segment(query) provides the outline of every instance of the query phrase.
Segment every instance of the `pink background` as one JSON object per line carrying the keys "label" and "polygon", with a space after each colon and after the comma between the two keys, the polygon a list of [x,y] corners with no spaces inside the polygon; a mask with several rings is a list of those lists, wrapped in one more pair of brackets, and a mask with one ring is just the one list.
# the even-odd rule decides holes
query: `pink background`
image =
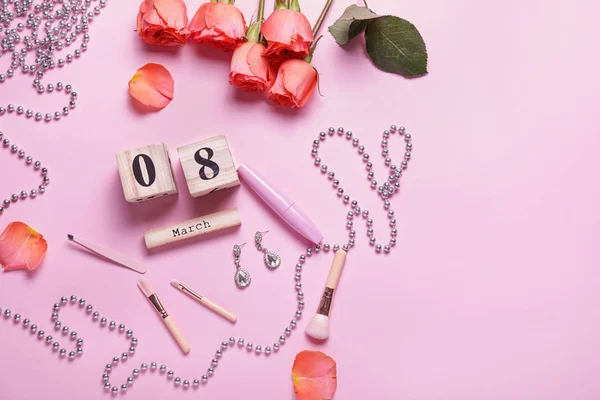
{"label": "pink background", "polygon": [[[311,343],[302,333],[307,317],[278,355],[256,357],[236,349],[227,352],[208,386],[184,394],[162,379],[141,377],[128,392],[127,398],[293,399],[291,369],[295,354],[304,349],[321,349],[338,362],[338,399],[598,399],[600,358],[599,257],[597,242],[600,232],[598,172],[600,67],[597,15],[600,10],[593,2],[506,1],[501,3],[435,0],[403,2],[369,1],[372,10],[411,19],[426,38],[430,59],[430,76],[412,81],[376,70],[365,56],[361,38],[342,50],[326,33],[313,62],[321,74],[321,93],[304,110],[294,111],[271,106],[260,96],[237,92],[227,84],[229,55],[192,45],[168,50],[145,46],[134,32],[138,1],[111,1],[92,25],[90,50],[75,64],[48,74],[49,81],[71,83],[80,95],[77,110],[59,123],[37,123],[13,116],[0,119],[1,131],[49,168],[52,181],[45,195],[9,207],[0,226],[19,219],[41,231],[50,243],[47,258],[37,273],[0,273],[0,306],[19,311],[49,332],[51,307],[62,295],[82,295],[104,315],[132,328],[141,341],[136,355],[111,375],[119,385],[139,362],[163,362],[184,378],[200,377],[221,341],[235,335],[265,346],[278,338],[295,310],[293,264],[305,244],[243,187],[196,199],[189,197],[175,148],[215,134],[227,134],[237,163],[247,162],[276,182],[316,221],[332,244],[346,239],[345,212],[329,184],[311,163],[311,142],[322,129],[341,125],[355,132],[373,156],[378,180],[386,173],[379,155],[381,131],[391,124],[406,125],[414,137],[414,158],[404,179],[402,193],[392,201],[398,218],[399,244],[390,256],[376,256],[368,245],[363,225],[358,225],[357,247],[351,252],[332,312],[332,337],[324,346]],[[45,346],[5,321],[0,321],[0,399],[105,399],[101,378],[104,364],[127,348],[124,338],[100,330],[80,313],[68,308],[60,317],[85,340],[85,355],[74,364],[60,359]],[[138,205],[124,202],[114,159],[116,151],[166,141],[173,161],[180,194]],[[136,287],[138,275],[89,255],[65,240],[70,232],[143,260],[149,267],[148,276],[192,345],[192,353],[184,357]],[[234,206],[239,207],[244,222],[240,230],[150,254],[143,248],[143,231]],[[366,180],[362,162],[344,139],[323,146],[323,160],[336,171],[347,191],[373,212],[378,240],[387,238],[386,216]],[[127,81],[146,62],[161,62],[172,72],[176,83],[175,101],[160,113],[142,114],[127,94]],[[232,244],[251,240],[255,230],[271,230],[264,243],[282,254],[284,266],[269,273],[251,246],[246,247],[241,260],[253,276],[252,286],[242,293],[233,284]],[[11,102],[47,112],[62,107],[63,95],[38,96],[19,71],[17,78],[3,86],[0,98],[3,106]],[[0,190],[5,195],[38,185],[39,178],[6,150],[0,151]],[[238,314],[240,321],[233,327],[168,286],[171,278],[183,280]],[[303,279],[309,316],[316,308],[332,255],[322,255],[308,260]],[[314,22],[323,2],[303,1],[305,13]],[[326,26],[352,2],[335,1]],[[404,145],[397,139],[391,143],[392,158],[398,160]],[[253,13],[254,1],[238,0],[247,17]],[[187,0],[190,17],[202,1]]]}

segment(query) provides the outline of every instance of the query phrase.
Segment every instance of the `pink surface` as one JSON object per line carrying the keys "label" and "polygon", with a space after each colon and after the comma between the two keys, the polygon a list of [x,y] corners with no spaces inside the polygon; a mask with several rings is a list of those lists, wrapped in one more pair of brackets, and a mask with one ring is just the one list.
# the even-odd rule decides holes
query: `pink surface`
{"label": "pink surface", "polygon": [[[392,123],[406,125],[414,137],[414,157],[395,203],[400,243],[390,256],[375,256],[360,223],[356,248],[350,253],[332,312],[332,336],[324,346],[312,343],[302,333],[307,317],[279,354],[264,358],[229,349],[208,386],[184,394],[165,379],[143,377],[127,392],[127,399],[293,399],[291,372],[294,356],[303,349],[320,349],[338,361],[338,399],[545,399],[598,399],[600,358],[599,222],[598,151],[599,40],[597,23],[598,5],[591,2],[510,1],[501,3],[454,1],[392,2],[369,0],[374,11],[399,15],[416,23],[428,43],[431,75],[411,81],[375,70],[365,56],[360,39],[343,50],[326,34],[315,56],[323,94],[299,112],[270,106],[259,96],[239,93],[227,85],[229,55],[196,46],[165,50],[145,46],[134,33],[138,1],[111,1],[92,27],[90,50],[76,63],[47,77],[73,84],[80,96],[77,109],[60,123],[45,124],[14,117],[0,118],[0,130],[49,167],[52,181],[46,195],[11,206],[0,225],[19,219],[41,231],[49,241],[48,257],[36,274],[0,273],[0,306],[19,311],[49,332],[51,306],[63,295],[82,295],[104,315],[132,328],[141,341],[136,355],[112,374],[119,383],[141,362],[165,363],[182,377],[198,376],[206,369],[219,343],[234,335],[265,346],[279,337],[294,312],[293,263],[305,244],[244,186],[195,200],[188,194],[175,148],[217,133],[227,134],[237,163],[248,162],[279,186],[309,214],[332,243],[345,239],[345,213],[329,185],[312,164],[309,145],[319,131],[339,124],[355,132],[375,160],[375,173],[381,181],[385,169],[379,156],[380,132]],[[0,320],[0,400],[59,399],[106,399],[101,380],[103,365],[126,349],[125,339],[100,330],[80,313],[67,309],[61,317],[85,339],[85,355],[71,364],[9,323]],[[141,204],[127,204],[123,198],[113,153],[162,140],[168,144],[181,194]],[[192,345],[191,353],[184,357],[135,284],[139,275],[86,254],[65,239],[68,231],[147,262],[151,281]],[[143,246],[143,231],[230,207],[239,206],[244,221],[240,230],[149,254]],[[323,146],[323,159],[338,174],[346,191],[371,210],[380,242],[388,235],[384,213],[365,179],[364,168],[351,146],[340,141]],[[146,62],[164,63],[176,79],[175,99],[165,110],[154,114],[141,114],[127,93],[127,81]],[[269,230],[265,245],[281,253],[285,264],[275,272],[267,271],[251,244],[244,249],[241,262],[253,275],[252,285],[242,293],[233,284],[232,244],[251,240],[256,230]],[[0,102],[55,109],[64,96],[37,96],[21,73],[0,91]],[[0,151],[1,191],[6,195],[38,184],[39,178],[4,150]],[[316,309],[332,256],[310,258],[303,273],[308,315]],[[241,317],[234,327],[169,286],[172,277],[185,282]],[[322,2],[303,2],[309,20],[316,20]],[[350,2],[336,1],[326,24],[331,23]],[[397,140],[390,147],[396,160],[404,147]],[[248,17],[255,2],[237,1]],[[191,16],[201,1],[189,0],[188,12]]]}

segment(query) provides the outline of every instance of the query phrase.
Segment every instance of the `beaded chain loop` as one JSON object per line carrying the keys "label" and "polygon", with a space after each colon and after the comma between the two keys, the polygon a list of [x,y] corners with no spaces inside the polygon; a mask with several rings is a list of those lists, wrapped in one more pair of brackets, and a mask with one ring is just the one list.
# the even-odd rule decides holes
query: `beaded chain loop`
{"label": "beaded chain loop", "polygon": [[[132,330],[102,315],[82,298],[78,299],[76,295],[61,298],[53,307],[51,318],[54,324],[55,336],[61,335],[75,343],[75,347],[70,350],[60,344],[56,338],[42,330],[38,330],[38,326],[19,314],[13,314],[10,309],[0,309],[0,320],[13,321],[15,326],[19,326],[57,354],[59,358],[66,358],[70,361],[75,361],[83,354],[84,340],[58,319],[60,310],[70,305],[84,311],[93,321],[98,323],[99,328],[123,335],[128,342],[126,351],[112,358],[104,367],[100,381],[106,391],[114,395],[123,394],[144,374],[163,376],[175,386],[186,390],[191,387],[195,389],[206,383],[213,377],[222,357],[228,349],[235,347],[246,350],[246,352],[269,357],[278,352],[297,327],[298,320],[302,318],[305,305],[301,282],[303,268],[307,258],[321,252],[337,251],[341,246],[325,244],[312,246],[299,256],[295,269],[296,309],[293,318],[273,344],[263,347],[241,338],[230,337],[219,345],[207,369],[199,378],[183,379],[165,365],[154,362],[138,364],[124,383],[113,385],[110,381],[111,372],[119,365],[127,364],[135,354],[139,343]],[[348,214],[346,226],[349,230],[349,241],[341,247],[347,251],[354,246],[356,232],[353,227],[355,217],[362,215],[366,222],[368,236],[377,253],[382,252],[382,246],[378,244],[373,236],[373,222],[367,210],[361,210],[357,201],[351,200],[349,195],[345,194],[333,171],[328,170],[318,155],[319,145],[329,136],[335,136],[346,137],[358,151],[366,165],[368,177],[372,188],[377,190],[388,216],[391,229],[391,238],[388,245],[383,246],[383,252],[388,253],[396,243],[396,224],[389,200],[399,187],[399,181],[410,160],[412,148],[411,135],[405,132],[404,127],[392,127],[383,133],[382,152],[390,172],[386,182],[380,187],[375,179],[369,155],[356,137],[342,128],[336,130],[330,127],[327,133],[322,132],[313,143],[312,155],[315,159],[315,165],[319,166],[322,173],[327,175],[344,204],[349,204],[352,209]],[[399,166],[393,166],[387,149],[389,136],[396,134],[404,137],[406,144],[404,159]]]}
{"label": "beaded chain loop", "polygon": [[16,144],[11,145],[11,141],[5,136],[3,132],[0,132],[0,141],[2,144],[2,148],[8,150],[9,148],[11,153],[18,153],[18,157],[24,160],[26,165],[33,165],[34,170],[39,170],[42,177],[42,183],[36,188],[29,190],[22,190],[19,194],[14,193],[8,198],[3,200],[0,204],[0,215],[2,215],[7,208],[13,203],[15,203],[20,200],[25,200],[28,198],[34,198],[46,191],[46,186],[50,183],[50,179],[48,175],[48,169],[42,166],[40,161],[34,161],[33,157],[26,154],[25,150],[21,148]]}
{"label": "beaded chain loop", "polygon": [[[366,166],[368,180],[372,189],[376,189],[383,203],[383,207],[387,212],[390,229],[390,239],[387,245],[376,244],[377,240],[374,236],[373,221],[368,210],[362,210],[357,200],[350,200],[350,196],[344,193],[344,189],[340,187],[340,181],[335,178],[335,172],[331,170],[324,164],[319,156],[319,149],[321,144],[326,138],[335,136],[336,128],[330,127],[327,133],[321,132],[317,139],[313,141],[313,148],[311,152],[315,166],[320,167],[321,172],[327,176],[332,183],[332,187],[337,190],[337,196],[342,200],[344,204],[349,205],[351,209],[348,213],[346,226],[349,232],[349,238],[348,243],[342,246],[346,252],[355,245],[356,230],[354,228],[354,219],[361,215],[365,219],[370,246],[374,246],[377,253],[383,252],[388,253],[397,242],[397,234],[395,213],[391,208],[390,198],[400,189],[400,180],[411,159],[413,146],[411,134],[407,133],[405,127],[398,127],[391,125],[390,129],[383,132],[382,147],[382,155],[385,159],[385,164],[389,169],[389,174],[383,185],[378,185],[378,181],[374,179],[373,165],[369,154],[365,152],[365,148],[351,131],[346,131],[341,127],[337,129],[337,136],[346,138],[356,148]],[[406,143],[403,161],[398,166],[393,164],[389,154],[388,143],[390,137],[396,134],[403,136]],[[332,246],[335,252],[340,248],[338,244]],[[330,245],[325,243],[324,248],[328,250]]]}

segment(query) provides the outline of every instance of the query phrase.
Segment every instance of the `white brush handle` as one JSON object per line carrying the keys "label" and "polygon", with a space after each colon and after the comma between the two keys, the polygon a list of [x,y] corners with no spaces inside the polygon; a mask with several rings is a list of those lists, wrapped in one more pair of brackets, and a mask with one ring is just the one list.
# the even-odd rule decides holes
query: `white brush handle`
{"label": "white brush handle", "polygon": [[234,323],[237,321],[237,316],[236,316],[223,308],[204,297],[201,301],[202,304],[219,315]]}
{"label": "white brush handle", "polygon": [[166,319],[162,319],[174,338],[177,342],[181,349],[185,354],[189,353],[191,348],[169,315]]}
{"label": "white brush handle", "polygon": [[336,289],[342,272],[344,267],[347,253],[343,250],[338,250],[335,255],[329,274],[327,281],[326,287],[332,289]]}

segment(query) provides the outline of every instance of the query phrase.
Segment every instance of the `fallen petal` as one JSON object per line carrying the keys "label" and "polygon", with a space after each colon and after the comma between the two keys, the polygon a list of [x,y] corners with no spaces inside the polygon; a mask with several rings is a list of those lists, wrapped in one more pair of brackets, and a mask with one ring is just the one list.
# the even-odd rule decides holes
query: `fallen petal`
{"label": "fallen petal", "polygon": [[167,106],[173,98],[174,92],[174,81],[168,70],[162,65],[153,63],[149,63],[137,70],[137,72],[129,82],[129,94],[143,104],[150,107],[161,109]]}
{"label": "fallen petal", "polygon": [[22,269],[26,269],[32,271],[38,267],[46,255],[47,249],[47,243],[41,234],[22,222],[11,222],[5,229],[0,236],[0,265],[7,271]]}
{"label": "fallen petal", "polygon": [[302,351],[296,357],[293,367],[293,376],[294,388],[296,396],[299,400],[330,400],[333,396],[337,387],[337,378],[336,363],[332,358],[321,352],[317,351]]}

